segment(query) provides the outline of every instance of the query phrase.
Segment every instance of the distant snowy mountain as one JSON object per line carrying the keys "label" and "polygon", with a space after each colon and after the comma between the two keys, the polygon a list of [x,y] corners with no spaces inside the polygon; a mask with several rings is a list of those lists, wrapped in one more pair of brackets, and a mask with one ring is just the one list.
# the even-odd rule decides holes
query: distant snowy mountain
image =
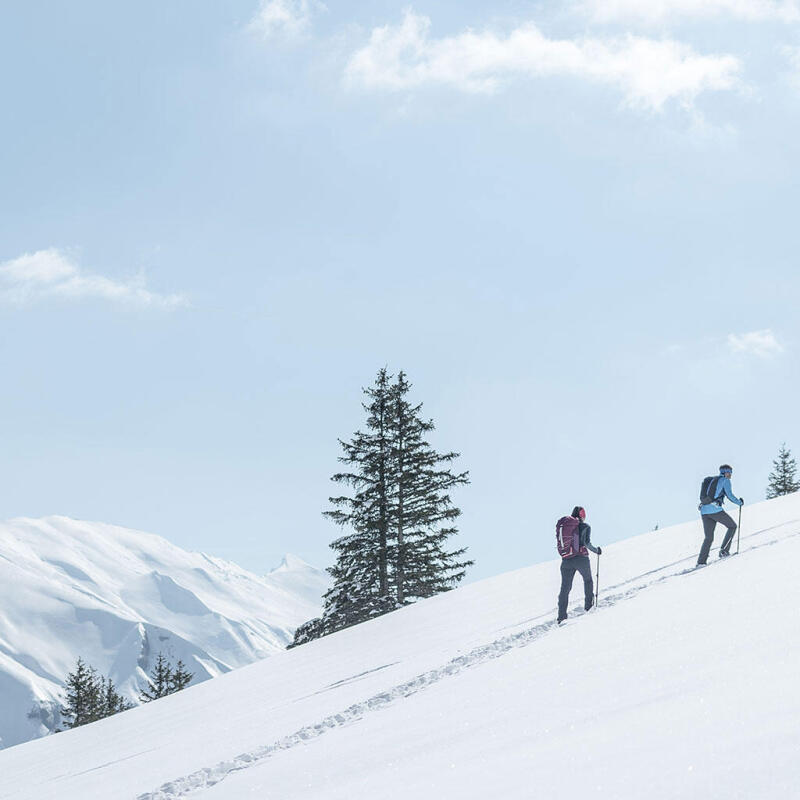
{"label": "distant snowy mountain", "polygon": [[284,650],[298,625],[320,613],[322,595],[329,585],[327,574],[290,555],[267,576],[259,577],[230,562],[200,553],[188,553],[160,537],[106,524],[53,517],[39,520],[19,519],[0,524],[0,745],[6,747],[48,734],[59,725],[60,694],[63,680],[79,656],[112,679],[128,698],[135,701],[159,651],[184,661],[197,683]]}
{"label": "distant snowy mountain", "polygon": [[476,582],[334,634],[100,722],[0,752],[0,800],[146,800],[276,798],[283,800],[409,800],[561,797],[612,800],[759,800],[797,797],[800,778],[797,676],[800,672],[800,587],[795,574],[800,552],[800,493],[744,508],[740,553],[702,568],[694,569],[703,533],[698,519],[603,547],[599,609],[583,615],[582,586],[573,588],[570,624],[556,627],[556,597],[560,582],[558,560]]}
{"label": "distant snowy mountain", "polygon": [[267,574],[266,579],[273,586],[282,588],[289,593],[300,598],[305,598],[308,603],[317,609],[316,616],[321,609],[321,596],[329,588],[331,580],[327,572],[310,565],[298,557],[291,554],[286,554],[280,565]]}

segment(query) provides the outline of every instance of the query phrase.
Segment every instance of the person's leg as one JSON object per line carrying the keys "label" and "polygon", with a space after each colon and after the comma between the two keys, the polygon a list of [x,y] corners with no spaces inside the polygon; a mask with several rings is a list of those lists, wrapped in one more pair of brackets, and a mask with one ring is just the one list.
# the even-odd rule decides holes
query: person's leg
{"label": "person's leg", "polygon": [[575,573],[575,567],[571,562],[575,561],[577,557],[563,560],[561,564],[561,588],[558,600],[558,622],[567,618],[567,609],[569,593],[572,587]]}
{"label": "person's leg", "polygon": [[577,568],[580,572],[584,582],[585,604],[585,610],[589,610],[592,606],[594,602],[594,591],[593,580],[591,570],[591,564],[589,556],[580,556],[575,559]]}
{"label": "person's leg", "polygon": [[714,536],[714,530],[716,525],[715,514],[704,514],[702,517],[704,532],[704,539],[698,559],[697,564],[706,564]]}
{"label": "person's leg", "polygon": [[727,529],[727,531],[722,542],[720,549],[720,555],[729,555],[730,547],[734,537],[737,527],[736,523],[725,510],[714,515],[716,521],[722,523]]}

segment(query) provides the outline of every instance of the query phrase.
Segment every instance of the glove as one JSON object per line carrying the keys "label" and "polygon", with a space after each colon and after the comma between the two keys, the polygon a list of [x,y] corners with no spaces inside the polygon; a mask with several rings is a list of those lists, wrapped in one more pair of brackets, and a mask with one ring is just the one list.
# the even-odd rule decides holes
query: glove
{"label": "glove", "polygon": [[742,506],[744,505],[744,501],[743,498],[740,497],[740,501],[739,505]]}
{"label": "glove", "polygon": [[597,554],[598,556],[602,554],[602,548],[598,547],[597,548]]}

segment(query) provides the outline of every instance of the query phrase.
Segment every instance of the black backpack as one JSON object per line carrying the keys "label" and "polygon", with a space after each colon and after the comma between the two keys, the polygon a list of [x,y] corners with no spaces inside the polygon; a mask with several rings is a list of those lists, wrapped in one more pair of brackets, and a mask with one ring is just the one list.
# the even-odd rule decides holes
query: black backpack
{"label": "black backpack", "polygon": [[701,485],[700,496],[700,501],[702,505],[707,505],[715,503],[721,506],[722,494],[717,495],[720,476],[711,476],[704,479]]}

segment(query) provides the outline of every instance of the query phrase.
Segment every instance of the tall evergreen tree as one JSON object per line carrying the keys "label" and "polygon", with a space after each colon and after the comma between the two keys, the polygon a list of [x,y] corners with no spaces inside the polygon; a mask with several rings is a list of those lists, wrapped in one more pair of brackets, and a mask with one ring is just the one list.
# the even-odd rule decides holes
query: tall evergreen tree
{"label": "tall evergreen tree", "polygon": [[773,471],[769,476],[769,482],[766,497],[770,499],[800,491],[800,484],[797,480],[797,470],[796,463],[785,443],[779,449],[778,457],[773,462]]}
{"label": "tall evergreen tree", "polygon": [[392,472],[394,536],[395,588],[397,604],[401,604],[440,593],[453,587],[464,577],[466,570],[473,562],[463,558],[467,548],[447,551],[447,540],[458,532],[452,523],[462,513],[453,504],[449,493],[452,488],[469,483],[468,472],[453,474],[448,467],[460,454],[453,452],[438,454],[425,438],[435,427],[433,421],[422,419],[422,404],[412,405],[406,400],[411,386],[402,370],[392,388]]}
{"label": "tall evergreen tree", "polygon": [[448,551],[447,540],[458,531],[452,523],[461,513],[453,504],[449,492],[453,487],[468,483],[468,472],[453,474],[448,467],[459,455],[454,453],[437,454],[425,438],[435,425],[421,416],[422,405],[411,405],[406,397],[411,387],[402,371],[394,383],[386,368],[380,370],[373,387],[363,390],[369,400],[362,404],[367,415],[366,433],[358,431],[349,442],[339,441],[345,453],[339,460],[350,468],[334,475],[332,480],[350,486],[352,494],[329,498],[335,509],[324,514],[349,531],[330,545],[336,553],[336,563],[328,570],[335,582],[326,594],[323,615],[297,628],[293,645],[297,645],[453,587],[462,579],[471,561],[463,559],[465,548]]}
{"label": "tall evergreen tree", "polygon": [[367,414],[366,432],[357,431],[349,442],[339,440],[345,454],[338,459],[350,469],[332,476],[333,482],[345,484],[353,490],[353,495],[343,495],[329,498],[335,509],[323,513],[338,525],[349,528],[349,532],[332,543],[331,547],[336,553],[336,562],[329,570],[334,580],[333,587],[325,594],[324,632],[340,629],[390,610],[388,541],[390,524],[389,485],[391,447],[390,436],[391,377],[385,367],[379,371],[374,386],[363,390],[369,401],[361,404]]}

